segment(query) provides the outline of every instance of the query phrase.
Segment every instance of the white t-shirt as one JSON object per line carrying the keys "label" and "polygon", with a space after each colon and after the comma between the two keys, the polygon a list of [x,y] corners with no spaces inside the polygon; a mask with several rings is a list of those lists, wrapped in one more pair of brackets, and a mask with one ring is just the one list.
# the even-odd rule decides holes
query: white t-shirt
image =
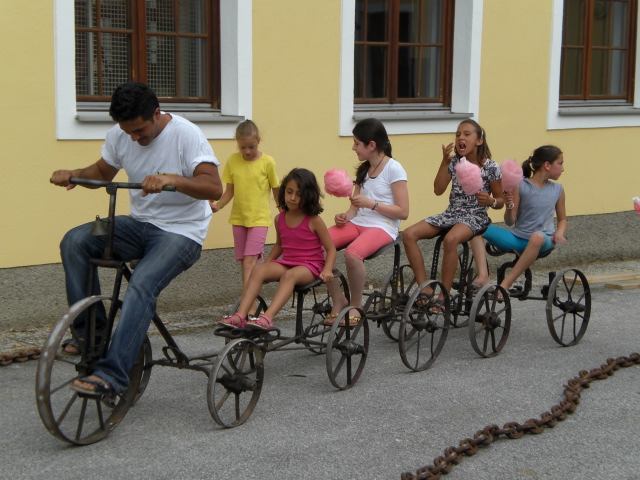
{"label": "white t-shirt", "polygon": [[[361,189],[360,193],[380,203],[390,205],[396,205],[391,186],[392,184],[401,181],[407,181],[407,175],[401,164],[391,157],[381,172],[376,177],[371,178],[367,175]],[[381,228],[389,234],[393,240],[398,236],[400,224],[400,219],[391,219],[381,214],[376,210],[372,210],[368,208],[360,208],[355,216],[351,221],[355,224],[360,226]]]}
{"label": "white t-shirt", "polygon": [[[120,128],[117,124],[108,131],[102,149],[102,157],[107,163],[115,168],[125,170],[130,182],[139,183],[148,175],[166,174],[179,175],[191,178],[196,167],[203,162],[219,165],[212,148],[201,130],[195,125],[182,117],[173,114],[171,119],[157,137],[147,146],[141,146]],[[130,189],[131,216],[137,220],[150,223],[163,230],[185,236],[202,245],[206,236],[212,212],[207,200],[199,200],[178,192],[163,192],[142,197],[142,190]]]}

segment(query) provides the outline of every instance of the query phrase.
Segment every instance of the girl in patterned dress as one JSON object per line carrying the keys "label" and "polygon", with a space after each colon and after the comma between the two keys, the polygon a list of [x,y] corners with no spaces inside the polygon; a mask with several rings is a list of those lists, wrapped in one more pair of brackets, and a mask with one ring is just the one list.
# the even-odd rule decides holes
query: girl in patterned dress
{"label": "girl in patterned dress", "polygon": [[[274,218],[277,240],[264,263],[255,266],[244,288],[238,311],[234,314],[219,321],[222,325],[240,328],[268,329],[273,327],[273,319],[290,297],[296,285],[306,285],[318,277],[326,283],[333,280],[333,270],[336,258],[336,249],[325,224],[319,215],[323,210],[320,201],[322,194],[314,174],[307,169],[295,168],[283,179],[278,194],[278,206],[283,210]],[[265,312],[257,317],[247,319],[248,314],[264,282],[279,281],[279,285],[269,306]]]}
{"label": "girl in patterned dress", "polygon": [[[468,119],[461,122],[457,128],[455,142],[442,147],[443,157],[434,182],[434,192],[439,196],[447,190],[449,183],[452,184],[449,200],[449,205],[443,213],[429,217],[407,228],[402,234],[405,252],[418,284],[425,282],[427,278],[423,256],[417,240],[434,238],[443,230],[447,230],[443,244],[444,249],[441,272],[441,282],[450,292],[457,267],[458,259],[457,247],[485,230],[491,221],[487,213],[488,208],[501,209],[504,204],[502,189],[501,171],[499,165],[490,159],[491,155],[483,128],[475,120]],[[467,195],[457,179],[455,167],[464,156],[468,161],[480,167],[483,183],[483,189],[476,195]],[[432,293],[428,288],[420,302],[431,298]],[[436,299],[436,308],[443,304],[442,299]]]}

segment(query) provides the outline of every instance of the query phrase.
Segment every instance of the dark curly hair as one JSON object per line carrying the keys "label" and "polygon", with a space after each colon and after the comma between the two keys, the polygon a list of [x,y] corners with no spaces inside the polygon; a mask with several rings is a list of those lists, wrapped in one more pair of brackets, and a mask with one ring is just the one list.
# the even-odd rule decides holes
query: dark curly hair
{"label": "dark curly hair", "polygon": [[109,113],[112,118],[115,122],[130,121],[142,117],[143,120],[151,120],[156,110],[159,106],[158,98],[151,88],[142,83],[136,82],[128,82],[118,86],[113,93]]}
{"label": "dark curly hair", "polygon": [[301,195],[300,209],[307,215],[317,215],[323,212],[323,208],[320,201],[323,196],[316,178],[312,172],[303,168],[294,168],[283,178],[279,189],[278,198],[278,206],[285,211],[289,210],[285,201],[285,192],[287,183],[292,180],[296,182],[300,191]]}

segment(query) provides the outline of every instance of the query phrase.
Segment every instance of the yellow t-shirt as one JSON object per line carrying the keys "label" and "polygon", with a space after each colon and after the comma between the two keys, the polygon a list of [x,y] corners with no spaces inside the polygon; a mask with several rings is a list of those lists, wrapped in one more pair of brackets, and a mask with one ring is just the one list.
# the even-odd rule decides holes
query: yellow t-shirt
{"label": "yellow t-shirt", "polygon": [[233,203],[229,220],[229,224],[249,227],[264,226],[268,227],[272,224],[270,202],[271,190],[279,186],[280,180],[277,174],[274,158],[263,153],[260,158],[252,161],[245,161],[240,153],[235,153],[228,158],[222,174],[222,182],[234,185],[234,192]]}

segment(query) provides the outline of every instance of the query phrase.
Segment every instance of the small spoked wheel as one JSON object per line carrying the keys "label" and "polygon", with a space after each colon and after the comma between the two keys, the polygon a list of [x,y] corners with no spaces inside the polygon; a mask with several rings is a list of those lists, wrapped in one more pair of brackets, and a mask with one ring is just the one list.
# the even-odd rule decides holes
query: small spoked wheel
{"label": "small spoked wheel", "polygon": [[[402,361],[406,367],[416,372],[425,370],[433,364],[442,350],[447,337],[450,326],[450,298],[443,284],[434,280],[423,283],[416,287],[410,296],[404,310],[399,330],[399,350]],[[432,292],[428,295],[424,293],[425,288]]]}
{"label": "small spoked wheel", "polygon": [[246,339],[237,339],[228,343],[219,354],[209,376],[207,394],[208,408],[215,422],[222,426],[227,428],[239,426],[249,418],[255,407],[260,396],[264,378],[263,352],[253,341]]}
{"label": "small spoked wheel", "polygon": [[588,326],[591,309],[591,298],[589,284],[584,274],[576,269],[568,268],[556,274],[549,287],[546,309],[548,327],[552,337],[559,344],[563,346],[572,346],[578,343],[586,331]]}
{"label": "small spoked wheel", "polygon": [[391,271],[385,278],[380,290],[382,298],[385,299],[387,305],[381,305],[382,313],[387,313],[381,323],[384,332],[387,337],[395,342],[399,341],[399,331],[401,319],[399,313],[407,303],[412,288],[415,284],[415,278],[409,265],[401,265],[398,270],[398,278],[395,280],[397,285],[392,285],[393,275]]}
{"label": "small spoked wheel", "polygon": [[[75,319],[86,314],[94,323],[96,309],[104,307],[108,312],[112,306],[117,309],[119,305],[113,306],[110,296],[92,296],[81,300],[72,305],[69,310],[55,325],[45,342],[38,363],[36,377],[36,401],[40,417],[48,431],[61,440],[75,445],[86,445],[102,440],[120,423],[132,405],[140,398],[149,380],[151,356],[151,346],[147,337],[144,341],[129,375],[130,386],[124,393],[116,395],[91,396],[78,393],[70,389],[71,383],[78,378],[91,374],[95,362],[102,357],[109,344],[109,340],[98,335],[87,340],[87,335],[77,333],[73,325]],[[78,343],[80,354],[71,356],[63,351],[63,345],[69,338],[74,338]]]}
{"label": "small spoked wheel", "polygon": [[497,355],[503,348],[508,338],[511,322],[511,306],[508,292],[502,287],[498,285],[485,285],[477,294],[472,304],[469,317],[468,332],[471,344],[476,353],[484,357],[491,357]]}
{"label": "small spoked wheel", "polygon": [[[351,388],[356,383],[364,368],[368,352],[369,340],[369,326],[364,312],[361,308],[348,307],[341,311],[331,328],[326,349],[326,363],[329,380],[336,388],[343,390]],[[358,315],[349,315],[351,310],[358,310]]]}
{"label": "small spoked wheel", "polygon": [[[329,337],[330,327],[323,323],[327,315],[331,313],[332,307],[331,298],[325,283],[321,283],[313,288],[306,294],[304,301],[305,304],[301,311],[303,325],[307,325],[304,329],[304,335],[301,340],[307,349],[313,353],[318,355],[326,353],[326,342]],[[350,299],[347,280],[341,272],[336,278],[339,282],[339,287],[346,299]]]}

